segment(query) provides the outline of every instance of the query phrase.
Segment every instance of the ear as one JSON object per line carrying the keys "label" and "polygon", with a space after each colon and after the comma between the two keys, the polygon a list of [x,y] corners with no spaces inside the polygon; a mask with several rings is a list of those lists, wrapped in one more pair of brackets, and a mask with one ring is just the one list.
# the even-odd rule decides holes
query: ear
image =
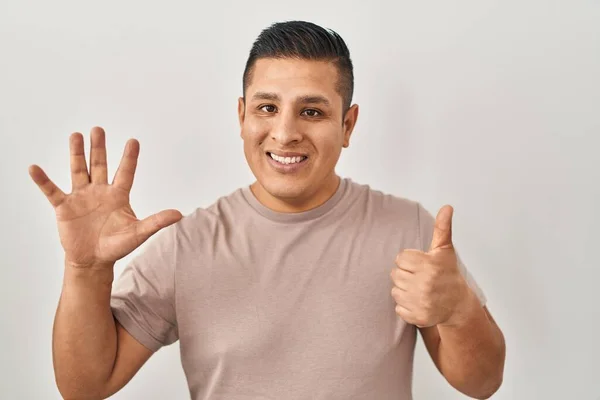
{"label": "ear", "polygon": [[240,127],[241,128],[243,124],[245,117],[245,104],[243,96],[238,99],[238,116]]}
{"label": "ear", "polygon": [[358,118],[359,108],[358,104],[354,104],[353,106],[348,109],[344,117],[343,127],[344,133],[344,140],[343,147],[345,148],[349,147],[350,142],[350,138],[356,124]]}

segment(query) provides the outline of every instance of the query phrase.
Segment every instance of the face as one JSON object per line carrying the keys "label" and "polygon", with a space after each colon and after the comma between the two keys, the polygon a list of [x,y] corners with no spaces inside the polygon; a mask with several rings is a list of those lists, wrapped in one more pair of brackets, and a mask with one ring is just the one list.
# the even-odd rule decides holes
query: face
{"label": "face", "polygon": [[335,170],[342,148],[349,146],[350,137],[358,115],[358,106],[354,105],[344,114],[342,108],[343,99],[336,89],[338,74],[335,65],[331,62],[290,59],[269,59],[258,59],[254,66],[251,80],[246,90],[246,99],[239,98],[238,111],[245,154],[248,164],[258,181],[251,188],[260,202],[277,211],[301,211],[315,207],[327,200],[335,191],[339,182]]}

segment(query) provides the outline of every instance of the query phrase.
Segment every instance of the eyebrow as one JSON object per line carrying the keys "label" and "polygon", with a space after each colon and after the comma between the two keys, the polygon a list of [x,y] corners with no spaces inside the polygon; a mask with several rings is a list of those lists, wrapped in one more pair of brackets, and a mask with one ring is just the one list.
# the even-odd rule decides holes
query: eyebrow
{"label": "eyebrow", "polygon": [[[298,97],[296,101],[302,104],[322,104],[326,106],[330,106],[329,100],[323,96],[319,95],[306,95]],[[256,92],[252,97],[253,100],[262,100],[279,101],[281,100],[280,96],[275,93],[265,92]]]}
{"label": "eyebrow", "polygon": [[330,102],[324,97],[320,95],[305,95],[307,96],[302,96],[298,98],[298,101],[303,104],[322,104],[326,106],[330,106]]}
{"label": "eyebrow", "polygon": [[256,92],[252,97],[252,99],[265,100],[278,101],[281,99],[280,98],[277,94],[273,93],[265,92]]}

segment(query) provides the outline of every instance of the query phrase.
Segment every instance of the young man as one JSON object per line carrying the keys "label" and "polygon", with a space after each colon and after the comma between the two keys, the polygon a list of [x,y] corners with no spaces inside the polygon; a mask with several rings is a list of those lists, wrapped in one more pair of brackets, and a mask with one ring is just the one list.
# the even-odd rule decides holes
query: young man
{"label": "young man", "polygon": [[[70,139],[73,191],[68,196],[55,186],[38,166],[32,166],[29,172],[55,208],[65,259],[64,285],[56,315],[53,337],[54,364],[58,389],[68,399],[102,399],[120,390],[157,349],[180,340],[182,361],[192,399],[411,399],[412,362],[417,328],[437,368],[453,387],[474,398],[488,398],[502,382],[505,350],[503,336],[485,306],[485,296],[456,254],[451,237],[452,207],[444,206],[435,219],[418,202],[385,194],[336,175],[335,167],[343,147],[347,147],[358,116],[358,105],[352,105],[353,75],[349,52],[341,36],[308,22],[285,22],[268,27],[256,40],[247,62],[238,109],[245,156],[257,181],[187,216],[170,209],[138,221],[128,201],[139,153],[138,141],[129,141],[112,184],[108,184],[104,130],[95,127],[91,133],[90,169],[85,161],[83,136],[76,132]],[[163,228],[128,266],[113,287],[113,265]]]}

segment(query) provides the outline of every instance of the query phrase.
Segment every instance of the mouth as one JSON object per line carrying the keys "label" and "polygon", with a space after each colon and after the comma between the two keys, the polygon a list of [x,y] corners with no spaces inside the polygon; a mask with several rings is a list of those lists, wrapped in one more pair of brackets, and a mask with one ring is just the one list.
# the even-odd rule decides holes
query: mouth
{"label": "mouth", "polygon": [[304,155],[295,153],[284,153],[278,154],[271,152],[267,152],[267,155],[273,160],[281,164],[286,165],[300,163],[306,160],[308,157]]}
{"label": "mouth", "polygon": [[274,167],[279,171],[284,172],[295,172],[307,163],[308,156],[302,154],[296,153],[279,153],[267,152],[266,155],[270,164]]}

